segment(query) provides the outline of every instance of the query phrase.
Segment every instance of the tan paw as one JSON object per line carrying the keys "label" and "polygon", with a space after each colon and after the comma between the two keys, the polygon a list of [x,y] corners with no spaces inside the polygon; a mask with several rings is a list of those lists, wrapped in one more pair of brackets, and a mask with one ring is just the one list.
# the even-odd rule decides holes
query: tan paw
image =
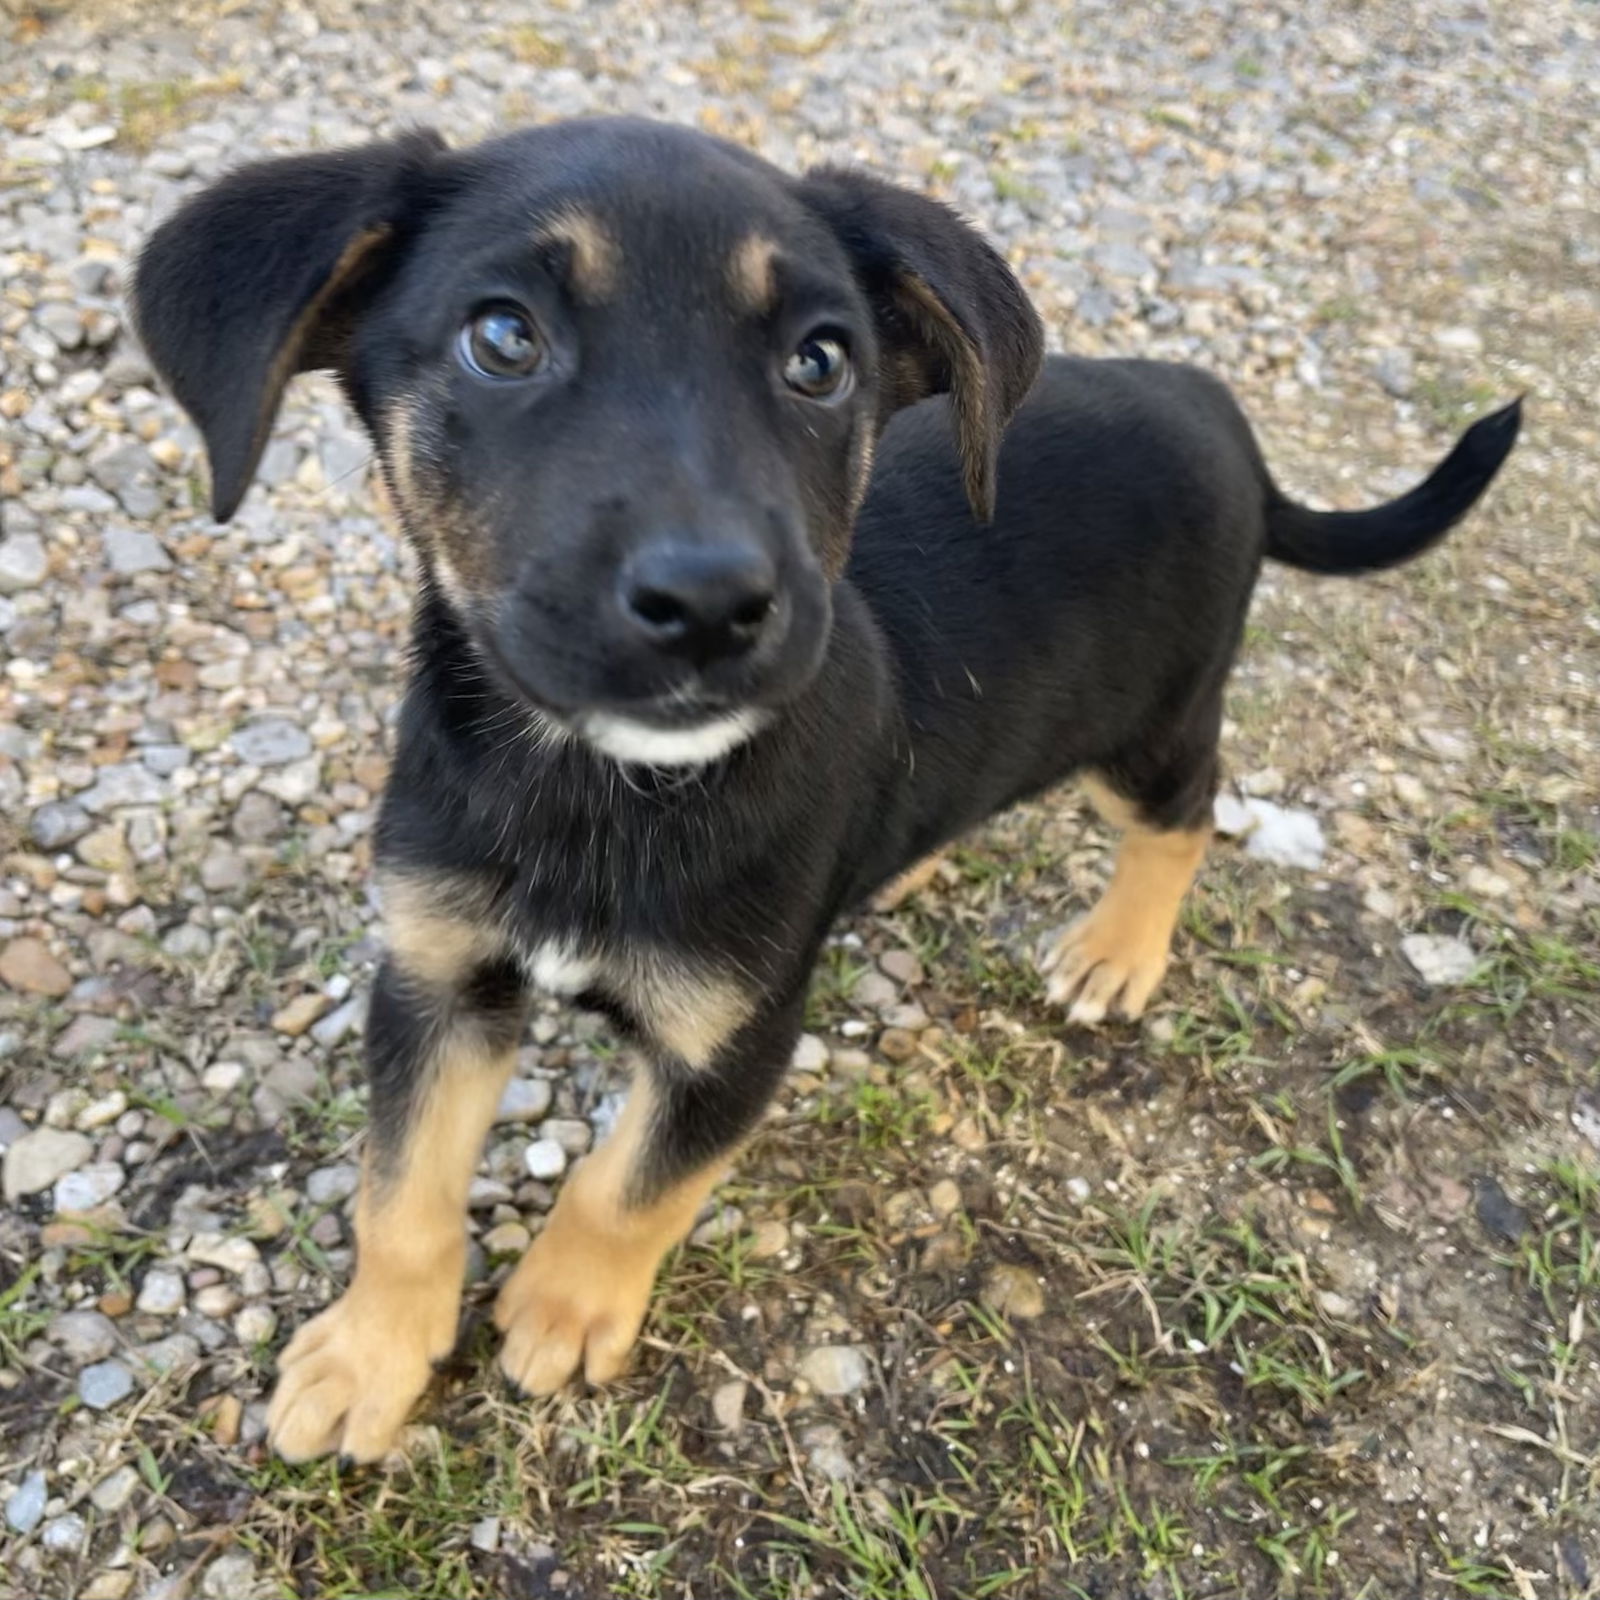
{"label": "tan paw", "polygon": [[879,913],[891,912],[933,882],[944,863],[944,857],[937,853],[925,858],[881,888],[874,896],[871,903],[872,909]]}
{"label": "tan paw", "polygon": [[1130,1019],[1138,1019],[1158,985],[1168,965],[1168,937],[1165,929],[1151,929],[1107,913],[1103,903],[1053,939],[1038,965],[1046,981],[1047,1000],[1053,1005],[1069,1005],[1069,1021],[1092,1025],[1102,1021],[1115,1010]]}
{"label": "tan paw", "polygon": [[506,1337],[499,1361],[505,1374],[527,1394],[550,1395],[581,1370],[590,1383],[604,1383],[621,1374],[644,1319],[654,1276],[655,1256],[640,1260],[638,1252],[605,1248],[600,1240],[589,1250],[554,1215],[545,1232],[536,1238],[498,1296],[494,1320]]}
{"label": "tan paw", "polygon": [[458,1278],[452,1279],[448,1294],[436,1289],[364,1288],[359,1282],[332,1306],[301,1328],[279,1358],[279,1380],[268,1411],[269,1438],[275,1450],[288,1461],[304,1461],[333,1451],[359,1464],[380,1459],[392,1446],[410,1410],[429,1382],[434,1362],[448,1353],[456,1336]]}

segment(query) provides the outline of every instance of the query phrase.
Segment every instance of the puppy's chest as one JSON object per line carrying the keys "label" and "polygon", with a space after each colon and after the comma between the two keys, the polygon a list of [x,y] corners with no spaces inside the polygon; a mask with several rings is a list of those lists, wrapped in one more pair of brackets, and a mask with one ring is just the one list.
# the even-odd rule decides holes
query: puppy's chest
{"label": "puppy's chest", "polygon": [[747,917],[731,909],[727,894],[708,893],[697,875],[660,849],[641,861],[614,844],[609,853],[601,836],[579,855],[536,850],[526,859],[510,894],[502,901],[500,923],[532,988],[567,999],[596,993],[627,1016],[654,1047],[697,1069],[708,1065],[721,1046],[755,1011],[763,986],[743,956],[748,941],[738,936]]}
{"label": "puppy's chest", "polygon": [[651,1044],[695,1070],[708,1066],[722,1046],[753,1013],[758,997],[756,988],[728,965],[684,949],[671,949],[639,943],[584,946],[558,938],[544,938],[515,946],[530,985],[542,992],[568,998],[597,993],[622,1010]]}

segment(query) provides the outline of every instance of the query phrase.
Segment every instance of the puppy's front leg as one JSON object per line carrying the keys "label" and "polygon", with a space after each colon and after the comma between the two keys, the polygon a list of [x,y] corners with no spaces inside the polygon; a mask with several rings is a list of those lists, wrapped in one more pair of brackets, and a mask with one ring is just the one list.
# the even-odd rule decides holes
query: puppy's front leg
{"label": "puppy's front leg", "polygon": [[664,1256],[686,1235],[702,1205],[763,1110],[793,1054],[801,1020],[797,1002],[745,1025],[700,1069],[664,1057],[638,1070],[616,1129],[567,1179],[549,1219],[500,1293],[494,1319],[506,1336],[500,1362],[507,1375],[528,1394],[551,1394],[580,1370],[594,1384],[620,1374],[645,1317],[652,1284]]}
{"label": "puppy's front leg", "polygon": [[282,1456],[297,1461],[334,1451],[360,1463],[383,1456],[430,1378],[431,1366],[454,1345],[466,1252],[466,1203],[471,1176],[514,1059],[526,1009],[522,971],[466,922],[402,911],[390,919],[392,953],[379,974],[367,1025],[367,1055],[372,1088],[371,1125],[356,1213],[357,1266],[351,1286],[337,1302],[301,1329],[283,1352],[268,1421],[271,1442]]}

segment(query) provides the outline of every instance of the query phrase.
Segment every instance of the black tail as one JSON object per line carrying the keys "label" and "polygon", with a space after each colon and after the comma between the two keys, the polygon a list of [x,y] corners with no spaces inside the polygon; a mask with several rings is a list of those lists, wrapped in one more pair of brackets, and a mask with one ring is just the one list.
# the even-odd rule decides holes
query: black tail
{"label": "black tail", "polygon": [[1270,486],[1267,513],[1267,555],[1291,565],[1320,573],[1349,574],[1394,566],[1413,558],[1441,538],[1471,507],[1493,479],[1517,440],[1521,418],[1521,398],[1470,426],[1447,457],[1424,482],[1402,496],[1381,506],[1358,512],[1319,512],[1295,503]]}

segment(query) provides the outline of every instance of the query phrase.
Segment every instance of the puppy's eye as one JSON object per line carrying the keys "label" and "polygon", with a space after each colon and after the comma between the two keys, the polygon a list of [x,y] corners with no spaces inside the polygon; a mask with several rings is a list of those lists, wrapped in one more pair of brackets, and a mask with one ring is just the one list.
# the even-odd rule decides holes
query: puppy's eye
{"label": "puppy's eye", "polygon": [[802,341],[788,357],[783,370],[784,381],[796,393],[813,400],[838,400],[847,393],[852,383],[852,369],[847,351],[840,341],[827,336],[811,336]]}
{"label": "puppy's eye", "polygon": [[518,307],[497,303],[475,313],[462,330],[459,345],[461,357],[469,368],[482,376],[504,379],[527,377],[537,371],[545,359],[546,349],[544,342],[529,316]]}

